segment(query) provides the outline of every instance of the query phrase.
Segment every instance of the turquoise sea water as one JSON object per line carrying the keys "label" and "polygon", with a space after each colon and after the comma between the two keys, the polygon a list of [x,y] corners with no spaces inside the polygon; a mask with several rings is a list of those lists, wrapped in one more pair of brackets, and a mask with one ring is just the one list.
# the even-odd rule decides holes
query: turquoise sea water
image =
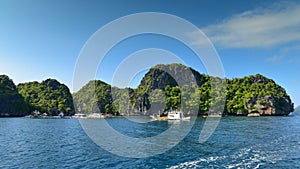
{"label": "turquoise sea water", "polygon": [[[194,126],[185,139],[172,149],[162,154],[151,157],[138,159],[121,157],[110,153],[98,146],[86,135],[77,119],[38,119],[16,118],[4,118],[0,119],[0,168],[300,168],[300,116],[288,116],[284,117],[223,117],[218,127],[211,137],[203,144],[198,143],[198,138],[205,119],[201,118],[197,119]],[[127,135],[137,137],[149,137],[160,133],[166,130],[170,124],[166,121],[154,122],[142,124],[131,122],[124,118],[105,119],[117,130]]]}

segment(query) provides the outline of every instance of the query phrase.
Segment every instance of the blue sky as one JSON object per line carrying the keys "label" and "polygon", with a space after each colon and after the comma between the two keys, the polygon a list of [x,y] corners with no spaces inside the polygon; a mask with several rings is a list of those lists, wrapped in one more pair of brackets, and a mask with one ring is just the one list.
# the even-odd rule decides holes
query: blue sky
{"label": "blue sky", "polygon": [[[78,56],[85,43],[98,29],[112,21],[123,16],[140,12],[160,12],[172,14],[187,20],[201,29],[213,43],[224,66],[225,74],[228,78],[239,77],[259,73],[273,79],[280,85],[284,87],[296,105],[300,104],[300,54],[300,3],[296,1],[238,1],[234,0],[224,1],[145,1],[141,0],[135,1],[118,1],[50,0],[0,0],[0,74],[8,74],[16,83],[20,83],[35,80],[39,81],[49,78],[55,78],[72,88],[73,74]],[[147,48],[160,48],[171,52],[179,56],[189,65],[203,73],[207,73],[202,64],[194,60],[191,52],[181,44],[170,38],[153,35],[146,35],[129,38],[115,47],[109,53],[97,73],[97,78],[110,83],[113,73],[120,62],[133,52]],[[136,85],[145,71],[144,71],[132,82],[132,86]],[[199,41],[195,38],[192,45],[200,45]],[[191,31],[191,37],[195,37]]]}

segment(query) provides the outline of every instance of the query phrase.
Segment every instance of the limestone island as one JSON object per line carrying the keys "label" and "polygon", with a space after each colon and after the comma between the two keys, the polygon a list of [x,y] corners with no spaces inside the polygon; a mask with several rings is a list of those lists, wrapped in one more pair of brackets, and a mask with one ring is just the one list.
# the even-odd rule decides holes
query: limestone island
{"label": "limestone island", "polygon": [[197,115],[208,116],[224,116],[228,115],[239,116],[278,116],[287,115],[294,110],[294,106],[289,96],[284,89],[273,81],[259,74],[248,76],[241,78],[227,79],[201,74],[192,68],[179,64],[171,64],[165,65],[161,64],[153,67],[145,74],[137,88],[122,88],[114,87],[100,80],[92,80],[75,93],[71,94],[68,87],[54,79],[48,79],[41,82],[30,82],[22,83],[16,86],[8,76],[4,75],[0,75],[0,117],[21,117],[30,115],[34,112],[39,112],[44,116],[74,116],[76,111],[77,114],[104,114],[108,116],[136,115],[151,116],[149,115],[167,116],[167,112],[177,111],[185,113],[185,116]]}

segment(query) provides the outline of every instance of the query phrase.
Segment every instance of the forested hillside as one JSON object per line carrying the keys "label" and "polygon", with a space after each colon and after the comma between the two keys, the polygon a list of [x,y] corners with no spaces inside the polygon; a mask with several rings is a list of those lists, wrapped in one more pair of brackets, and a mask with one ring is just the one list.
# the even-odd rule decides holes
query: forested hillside
{"label": "forested hillside", "polygon": [[17,89],[15,85],[11,79],[9,79],[9,77],[5,75],[0,75],[0,117],[5,117],[12,116],[16,117],[20,116],[24,116],[28,114],[29,110],[29,105],[25,102],[23,97],[19,94]]}
{"label": "forested hillside", "polygon": [[25,100],[30,106],[30,112],[37,110],[41,112],[42,113],[46,113],[49,115],[57,115],[61,112],[62,112],[66,115],[72,115],[75,113],[74,108],[72,96],[67,86],[58,82],[57,80],[53,79],[47,79],[47,80],[40,82],[42,83],[36,82],[29,82],[20,84],[17,86],[19,93],[23,96]]}
{"label": "forested hillside", "polygon": [[[262,115],[286,115],[293,111],[293,104],[290,98],[282,87],[278,85],[272,80],[265,77],[259,74],[249,76],[242,78],[236,78],[231,80],[227,79],[222,79],[201,74],[193,69],[180,64],[172,64],[168,65],[158,65],[150,69],[143,78],[139,86],[135,89],[120,89],[98,80],[91,81],[78,92],[73,95],[79,112],[91,112],[100,111],[101,113],[124,114],[139,114],[146,115],[150,113],[163,112],[170,110],[181,110],[187,112],[198,114],[203,114],[209,111],[221,111],[217,106],[225,105],[223,115],[246,115],[250,113],[258,113]],[[212,84],[215,84],[214,91],[212,91]],[[226,88],[221,84],[226,84]],[[226,95],[226,99],[222,99]],[[95,87],[95,92],[92,91]],[[214,103],[213,107],[210,106]]]}

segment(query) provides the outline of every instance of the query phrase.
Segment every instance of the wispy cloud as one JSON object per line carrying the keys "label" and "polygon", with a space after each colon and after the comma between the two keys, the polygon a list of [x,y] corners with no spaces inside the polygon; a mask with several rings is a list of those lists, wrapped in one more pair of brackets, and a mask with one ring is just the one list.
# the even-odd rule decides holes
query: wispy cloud
{"label": "wispy cloud", "polygon": [[[219,23],[215,24],[202,28],[202,31],[211,39],[213,43],[222,47],[229,48],[241,48],[262,47],[260,48],[270,47],[291,42],[300,42],[300,3],[297,4],[293,3],[286,3],[282,4],[276,4],[272,5],[269,9],[256,9],[239,14],[225,20]],[[201,44],[201,41],[194,39],[194,44]],[[194,37],[192,36],[198,32],[194,32],[189,36]]]}
{"label": "wispy cloud", "polygon": [[291,51],[300,51],[300,44],[296,45],[292,45],[287,47],[282,48],[281,50],[282,52],[287,53]]}
{"label": "wispy cloud", "polygon": [[268,57],[266,60],[267,62],[272,63],[280,63],[282,61],[283,57],[281,56],[275,55],[277,56]]}

